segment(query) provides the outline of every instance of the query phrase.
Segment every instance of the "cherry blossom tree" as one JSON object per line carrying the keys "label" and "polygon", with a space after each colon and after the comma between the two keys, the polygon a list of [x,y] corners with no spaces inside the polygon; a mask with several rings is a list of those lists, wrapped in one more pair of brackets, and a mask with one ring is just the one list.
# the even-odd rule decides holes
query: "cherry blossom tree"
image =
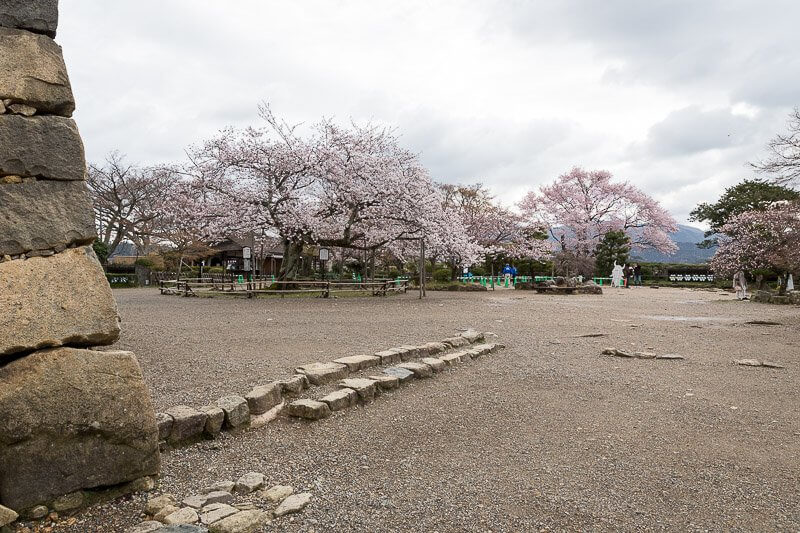
{"label": "cherry blossom tree", "polygon": [[623,231],[629,238],[633,249],[653,248],[664,253],[673,253],[677,248],[670,238],[668,233],[677,231],[677,224],[673,217],[655,200],[633,185],[627,182],[612,183],[612,174],[603,170],[588,171],[575,166],[569,173],[559,176],[554,183],[528,193],[519,204],[523,215],[529,222],[541,224],[559,244],[560,252],[567,252],[578,257],[590,257],[594,255],[597,245],[609,231]]}
{"label": "cherry blossom tree", "polygon": [[779,278],[779,293],[784,294],[786,287],[787,274],[800,268],[800,205],[796,202],[780,202],[770,208],[762,211],[750,211],[737,215],[722,227],[723,236],[719,240],[719,247],[711,262],[712,269],[720,275],[731,275],[740,269],[746,270],[769,269],[776,271]]}
{"label": "cherry blossom tree", "polygon": [[282,243],[285,252],[279,279],[295,278],[304,246],[316,245],[373,251],[381,247],[392,246],[399,252],[408,253],[410,243],[424,238],[430,249],[458,250],[465,255],[472,254],[466,234],[448,218],[436,188],[416,155],[401,147],[393,130],[368,124],[342,127],[329,120],[324,120],[310,128],[310,133],[301,137],[297,127],[278,120],[266,105],[259,110],[267,126],[242,130],[226,130],[190,152],[190,162],[183,171],[195,189],[204,191],[194,212],[194,216],[206,219],[202,226],[211,238],[222,239],[232,234],[276,235]]}

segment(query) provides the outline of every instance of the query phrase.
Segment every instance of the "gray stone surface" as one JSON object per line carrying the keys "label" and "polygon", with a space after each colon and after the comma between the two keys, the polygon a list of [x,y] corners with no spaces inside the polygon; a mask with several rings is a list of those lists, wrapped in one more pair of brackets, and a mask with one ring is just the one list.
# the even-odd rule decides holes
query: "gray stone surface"
{"label": "gray stone surface", "polygon": [[283,516],[289,514],[296,513],[302,510],[307,506],[311,499],[311,493],[298,493],[300,494],[295,494],[288,497],[282,502],[274,512],[274,516],[277,517]]}
{"label": "gray stone surface", "polygon": [[372,375],[368,376],[369,380],[375,380],[377,388],[376,391],[386,391],[395,389],[399,387],[400,382],[398,377],[383,374],[385,375]]}
{"label": "gray stone surface", "polygon": [[219,399],[216,405],[224,411],[224,426],[231,429],[239,428],[245,426],[249,423],[250,414],[248,404],[245,398],[235,395],[230,395]]}
{"label": "gray stone surface", "polygon": [[190,507],[196,509],[200,509],[204,507],[207,503],[207,496],[202,494],[196,494],[183,499],[181,503],[183,506]]}
{"label": "gray stone surface", "polygon": [[76,124],[72,119],[56,116],[37,116],[28,118],[17,115],[0,114],[0,175],[18,175],[24,177],[39,177],[44,179],[81,181],[85,179],[86,167],[83,145]]}
{"label": "gray stone surface", "polygon": [[310,384],[307,376],[303,374],[296,374],[288,379],[279,381],[281,388],[281,392],[285,394],[292,394],[296,395],[309,388]]}
{"label": "gray stone surface", "polygon": [[450,354],[439,356],[439,360],[443,362],[446,366],[453,366],[458,364],[464,361],[464,357],[468,357],[467,353],[462,351]]}
{"label": "gray stone surface", "polygon": [[484,334],[475,330],[470,329],[459,334],[466,339],[471,343],[474,343],[480,340],[484,340]]}
{"label": "gray stone surface", "polygon": [[16,104],[23,104],[35,108],[38,114],[52,114],[70,117],[76,107],[60,46],[49,37],[22,30],[4,28],[0,27],[0,48],[4,51],[0,56],[0,100],[11,100],[11,104],[6,107],[12,108]]}
{"label": "gray stone surface", "polygon": [[449,349],[449,346],[441,342],[429,342],[424,345],[424,348],[426,348],[429,355],[434,355],[440,353]]}
{"label": "gray stone surface", "polygon": [[117,484],[158,473],[160,465],[158,449],[158,431],[148,389],[144,383],[139,365],[132,353],[119,351],[98,351],[66,348],[34,352],[0,367],[0,446],[0,491],[5,505],[23,509],[82,488]]}
{"label": "gray stone surface", "polygon": [[268,489],[262,491],[259,495],[262,498],[273,503],[277,503],[283,500],[292,494],[294,490],[291,486],[283,485],[276,485]]}
{"label": "gray stone surface", "polygon": [[235,514],[239,512],[239,509],[227,504],[219,504],[211,508],[211,505],[200,513],[200,523],[208,525],[217,522],[227,517]]}
{"label": "gray stone surface", "polygon": [[172,443],[175,443],[199,437],[203,433],[208,415],[189,406],[182,405],[170,408],[165,413],[173,417],[173,421],[170,433],[167,440]]}
{"label": "gray stone surface", "polygon": [[359,401],[366,403],[373,401],[376,391],[376,382],[370,379],[362,378],[351,378],[340,381],[337,385],[341,388],[348,388],[356,391]]}
{"label": "gray stone surface", "polygon": [[82,491],[77,491],[60,496],[53,501],[51,505],[52,509],[57,512],[61,512],[78,508],[82,506],[84,502],[84,495]]}
{"label": "gray stone surface", "polygon": [[444,362],[437,358],[428,357],[420,359],[420,362],[427,365],[431,367],[434,372],[439,372],[443,370],[447,366]]}
{"label": "gray stone surface", "polygon": [[18,516],[18,513],[11,509],[0,504],[0,528],[7,525],[17,520]]}
{"label": "gray stone surface", "polygon": [[281,389],[281,385],[278,381],[267,384],[254,387],[245,397],[246,398],[251,415],[257,415],[265,413],[277,405],[282,402]]}
{"label": "gray stone surface", "polygon": [[168,506],[176,506],[177,502],[175,498],[172,494],[166,493],[161,495],[149,497],[146,504],[145,503],[144,512],[148,515],[153,516],[159,513],[163,509]]}
{"label": "gray stone surface", "polygon": [[448,345],[453,348],[461,347],[469,344],[470,343],[465,337],[461,336],[451,337],[452,338],[443,339],[443,343]]}
{"label": "gray stone surface", "polygon": [[386,350],[374,353],[374,355],[380,359],[380,364],[383,365],[393,364],[397,363],[401,361],[401,352],[393,349],[389,349],[391,350]]}
{"label": "gray stone surface", "polygon": [[331,411],[327,404],[319,401],[308,399],[300,399],[288,404],[286,411],[287,415],[291,416],[313,420],[317,420],[329,416]]}
{"label": "gray stone surface", "polygon": [[85,184],[81,182],[62,182],[28,179],[21,183],[9,184],[0,184],[0,209],[3,213],[0,217],[0,255],[17,255],[38,250],[50,250],[61,251],[68,247],[91,244],[96,236],[91,205]]}
{"label": "gray stone surface", "polygon": [[348,375],[349,371],[346,365],[335,363],[311,363],[297,368],[296,372],[306,375],[312,385],[323,385],[344,378]]}
{"label": "gray stone surface", "polygon": [[173,512],[164,517],[163,521],[165,525],[182,524],[193,524],[199,521],[199,517],[197,511],[190,507],[185,507]]}
{"label": "gray stone surface", "polygon": [[343,364],[347,366],[350,372],[354,372],[360,370],[376,366],[381,362],[380,358],[375,356],[361,355],[354,355],[341,358],[334,360],[334,363]]}
{"label": "gray stone surface", "polygon": [[205,527],[201,527],[193,524],[177,524],[173,525],[165,525],[160,529],[155,532],[157,533],[207,533],[208,531]]}
{"label": "gray stone surface", "polygon": [[200,410],[207,414],[207,419],[204,428],[204,432],[206,436],[214,437],[220,434],[225,418],[225,412],[219,407],[210,405],[208,406],[203,406]]}
{"label": "gray stone surface", "polygon": [[231,492],[235,487],[235,483],[230,489],[226,490],[216,490],[208,492],[205,496],[206,498],[206,505],[215,504],[223,504],[231,502],[233,500],[233,496]]}
{"label": "gray stone surface", "polygon": [[355,405],[358,395],[355,390],[347,388],[343,388],[328,394],[320,399],[321,402],[326,403],[331,411],[336,411],[348,408]]}
{"label": "gray stone surface", "polygon": [[403,368],[410,371],[414,373],[415,377],[420,378],[427,378],[432,377],[433,371],[431,367],[425,364],[416,362],[406,362],[397,366]]}
{"label": "gray stone surface", "polygon": [[69,249],[49,257],[36,257],[24,260],[0,262],[0,360],[7,354],[68,344],[72,346],[90,346],[110,344],[116,341],[120,331],[116,305],[104,273],[91,247]]}
{"label": "gray stone surface", "polygon": [[155,414],[156,422],[158,427],[159,439],[161,441],[166,440],[169,436],[172,429],[173,419],[169,414],[159,412]]}
{"label": "gray stone surface", "polygon": [[33,32],[45,34],[51,37],[55,37],[58,23],[58,0],[0,0],[0,26],[10,28],[26,29]]}
{"label": "gray stone surface", "polygon": [[218,481],[208,486],[203,490],[207,493],[218,492],[225,492],[230,493],[234,490],[235,482],[227,480],[223,481]]}
{"label": "gray stone surface", "polygon": [[225,518],[212,524],[209,528],[209,533],[252,533],[259,530],[263,526],[267,524],[270,520],[269,514],[259,510],[246,510]]}
{"label": "gray stone surface", "polygon": [[262,473],[254,472],[250,472],[240,477],[237,481],[234,489],[237,493],[244,494],[248,494],[255,491],[264,484],[265,478]]}
{"label": "gray stone surface", "polygon": [[414,373],[410,370],[405,368],[397,367],[389,367],[384,370],[383,373],[390,376],[398,378],[400,383],[408,382],[414,378]]}

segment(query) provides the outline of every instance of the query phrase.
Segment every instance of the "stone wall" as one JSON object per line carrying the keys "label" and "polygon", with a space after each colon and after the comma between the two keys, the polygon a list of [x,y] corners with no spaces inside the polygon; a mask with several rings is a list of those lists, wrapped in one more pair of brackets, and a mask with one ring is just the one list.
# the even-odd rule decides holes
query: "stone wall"
{"label": "stone wall", "polygon": [[108,282],[90,246],[95,237],[92,211],[85,183],[86,169],[83,144],[72,116],[75,104],[60,46],[55,41],[58,17],[57,0],[0,0],[0,507],[26,514],[33,508],[79,490],[113,486],[158,473],[160,464],[156,418],[137,360],[130,352],[91,349],[116,342],[119,334],[119,317]]}

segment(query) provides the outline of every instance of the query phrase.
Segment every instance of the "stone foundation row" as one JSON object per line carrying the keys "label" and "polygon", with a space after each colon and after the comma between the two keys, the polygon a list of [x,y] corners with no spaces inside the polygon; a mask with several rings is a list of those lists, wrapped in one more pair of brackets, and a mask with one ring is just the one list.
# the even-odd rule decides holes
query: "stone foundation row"
{"label": "stone foundation row", "polygon": [[[425,363],[425,359],[449,350],[468,346],[484,339],[483,333],[471,330],[438,342],[431,342],[420,346],[406,345],[368,355],[359,355],[340,358],[330,362],[308,364],[298,367],[292,377],[256,386],[244,396],[230,395],[219,398],[215,404],[197,408],[181,405],[156,414],[160,441],[162,449],[191,443],[206,438],[214,438],[224,431],[235,431],[250,427],[258,427],[274,419],[285,406],[284,398],[295,398],[311,387],[322,386],[346,379],[352,373],[376,366],[398,365],[394,372],[413,372],[414,365],[420,364],[427,369],[433,362]],[[392,376],[384,371],[384,387],[389,387]],[[414,363],[410,361],[421,358],[423,363]]]}
{"label": "stone foundation row", "polygon": [[327,417],[333,412],[348,408],[353,406],[372,402],[377,395],[391,391],[412,380],[429,378],[446,369],[493,352],[504,347],[503,344],[479,344],[472,348],[436,357],[423,357],[417,362],[406,362],[384,369],[381,374],[373,375],[363,378],[349,378],[341,380],[338,384],[338,389],[317,400],[313,399],[299,399],[288,404],[285,410],[288,416],[312,420],[317,420]]}
{"label": "stone foundation row", "polygon": [[142,511],[149,519],[130,528],[126,533],[154,533],[176,531],[187,533],[238,533],[257,530],[270,524],[272,520],[302,511],[310,502],[312,497],[310,493],[295,493],[293,487],[285,485],[267,485],[263,473],[252,472],[242,475],[237,481],[219,481],[178,502],[174,495],[167,493],[150,497]]}

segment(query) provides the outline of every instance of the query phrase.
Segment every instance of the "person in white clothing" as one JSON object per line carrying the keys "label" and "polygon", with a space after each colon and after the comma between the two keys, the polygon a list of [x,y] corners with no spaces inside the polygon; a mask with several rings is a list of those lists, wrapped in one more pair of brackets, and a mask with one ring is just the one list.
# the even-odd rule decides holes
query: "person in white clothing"
{"label": "person in white clothing", "polygon": [[734,276],[733,281],[733,287],[736,292],[737,299],[742,300],[748,300],[747,293],[747,286],[745,274],[742,270],[738,270]]}

